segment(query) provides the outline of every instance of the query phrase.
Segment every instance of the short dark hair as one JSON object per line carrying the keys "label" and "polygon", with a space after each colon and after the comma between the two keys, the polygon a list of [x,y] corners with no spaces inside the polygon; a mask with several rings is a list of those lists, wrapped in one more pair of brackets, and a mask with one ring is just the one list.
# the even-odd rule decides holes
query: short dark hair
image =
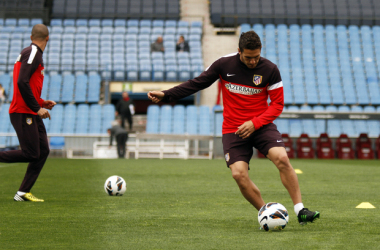
{"label": "short dark hair", "polygon": [[35,24],[37,25],[33,26],[31,34],[33,40],[43,41],[44,40],[49,36],[49,31],[47,27],[43,24]]}
{"label": "short dark hair", "polygon": [[262,48],[262,44],[260,38],[255,31],[249,31],[247,32],[243,32],[240,37],[239,42],[239,48],[242,53],[244,50],[245,49],[253,50],[260,49]]}

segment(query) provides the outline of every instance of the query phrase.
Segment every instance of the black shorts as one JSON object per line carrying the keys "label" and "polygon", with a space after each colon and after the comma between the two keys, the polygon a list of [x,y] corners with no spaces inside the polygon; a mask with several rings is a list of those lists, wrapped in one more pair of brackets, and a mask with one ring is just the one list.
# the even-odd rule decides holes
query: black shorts
{"label": "black shorts", "polygon": [[232,164],[238,161],[243,161],[248,163],[252,157],[253,153],[253,147],[259,150],[263,155],[267,156],[269,149],[273,147],[285,147],[282,137],[281,133],[277,130],[277,126],[272,123],[265,125],[253,133],[249,138],[243,139],[234,133],[224,134],[222,135],[223,148],[226,162],[228,167]]}

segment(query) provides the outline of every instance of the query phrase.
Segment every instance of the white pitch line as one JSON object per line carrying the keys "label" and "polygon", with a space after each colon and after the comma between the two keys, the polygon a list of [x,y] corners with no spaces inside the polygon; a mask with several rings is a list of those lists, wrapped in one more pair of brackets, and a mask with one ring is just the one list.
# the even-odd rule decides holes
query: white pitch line
{"label": "white pitch line", "polygon": [[12,163],[8,164],[0,165],[0,168],[9,167],[17,165],[18,164]]}

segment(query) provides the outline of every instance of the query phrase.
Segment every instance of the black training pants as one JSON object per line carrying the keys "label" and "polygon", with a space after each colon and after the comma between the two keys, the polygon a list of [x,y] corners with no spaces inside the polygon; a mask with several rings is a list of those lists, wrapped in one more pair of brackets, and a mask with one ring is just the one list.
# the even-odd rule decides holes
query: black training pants
{"label": "black training pants", "polygon": [[119,159],[120,158],[124,158],[126,149],[126,143],[128,139],[128,133],[126,132],[124,133],[119,134],[116,136],[117,146],[117,150]]}
{"label": "black training pants", "polygon": [[10,118],[11,122],[17,134],[21,149],[22,150],[15,150],[0,152],[0,162],[10,163],[21,162],[29,162],[29,164],[23,181],[18,191],[26,192],[30,192],[30,191],[37,179],[45,163],[50,151],[45,127],[43,121],[38,115],[34,115],[21,113],[11,113]]}
{"label": "black training pants", "polygon": [[123,113],[125,114],[121,114],[121,127],[124,128],[125,128],[125,119],[127,119],[129,126],[129,130],[132,130],[133,123],[132,116],[130,113]]}

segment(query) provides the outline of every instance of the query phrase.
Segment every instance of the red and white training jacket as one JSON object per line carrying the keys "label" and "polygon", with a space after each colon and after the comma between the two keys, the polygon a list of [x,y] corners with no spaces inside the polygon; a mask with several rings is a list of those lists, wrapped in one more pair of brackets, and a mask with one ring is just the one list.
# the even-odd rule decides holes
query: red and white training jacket
{"label": "red and white training jacket", "polygon": [[44,75],[44,68],[42,56],[43,52],[36,44],[32,43],[29,47],[24,48],[14,64],[13,81],[14,90],[13,99],[10,106],[9,113],[24,113],[36,115],[38,111],[43,105],[44,100],[40,98],[43,85]]}
{"label": "red and white training jacket", "polygon": [[[240,59],[239,53],[235,53],[224,56],[218,59],[199,76],[170,89],[163,91],[165,94],[163,101],[170,102],[183,98],[208,87],[219,78],[223,86],[222,90],[224,109],[223,113],[224,117],[223,128],[222,134],[232,133],[236,132],[239,126],[247,121],[252,120],[256,130],[267,124],[273,122],[282,112],[284,104],[283,85],[279,71],[276,65],[265,58],[261,57],[256,67],[252,69],[248,68]],[[270,105],[267,104],[268,95],[271,99]]]}

